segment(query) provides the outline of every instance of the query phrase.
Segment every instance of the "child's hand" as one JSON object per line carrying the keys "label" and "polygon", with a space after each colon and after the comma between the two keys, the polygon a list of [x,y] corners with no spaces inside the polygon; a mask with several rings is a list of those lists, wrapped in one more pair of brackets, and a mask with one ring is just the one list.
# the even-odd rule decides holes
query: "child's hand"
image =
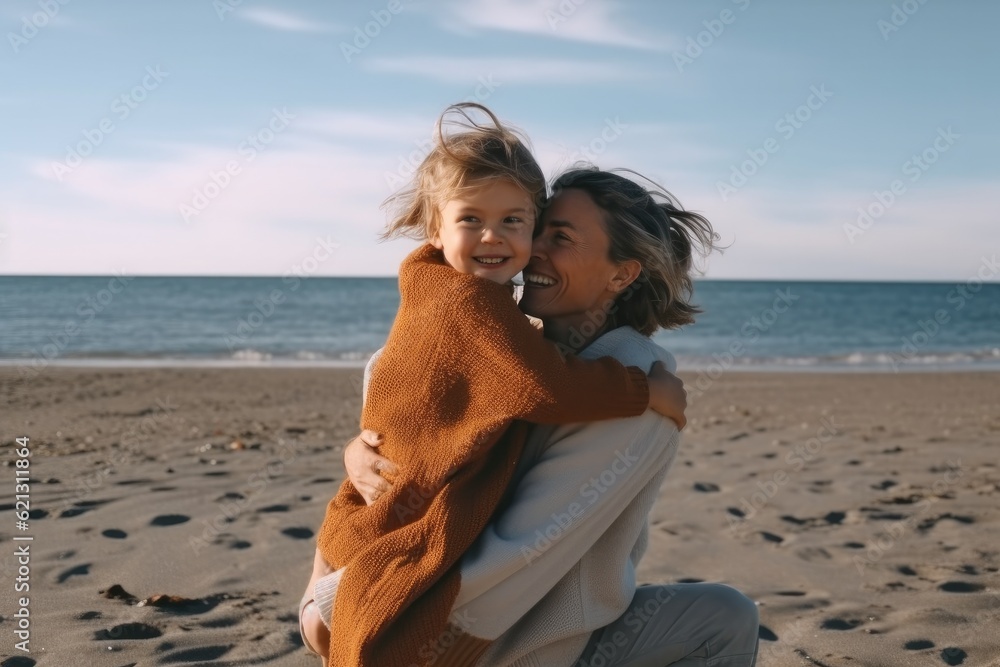
{"label": "child's hand", "polygon": [[381,435],[369,430],[365,430],[345,446],[344,457],[345,468],[352,484],[369,506],[380,496],[394,487],[381,475],[393,475],[398,472],[396,467],[392,462],[376,453],[374,449],[382,444]]}
{"label": "child's hand", "polygon": [[687,405],[687,396],[681,379],[666,370],[662,362],[656,361],[653,366],[648,376],[648,380],[650,395],[650,407],[657,412],[675,421],[679,429],[683,429],[686,424],[685,412]]}

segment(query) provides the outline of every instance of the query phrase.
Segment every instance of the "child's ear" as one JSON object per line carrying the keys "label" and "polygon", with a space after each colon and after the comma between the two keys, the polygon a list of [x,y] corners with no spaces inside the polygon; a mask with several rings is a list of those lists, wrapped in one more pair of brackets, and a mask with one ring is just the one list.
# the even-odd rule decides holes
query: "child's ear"
{"label": "child's ear", "polygon": [[437,249],[442,250],[443,248],[443,243],[441,242],[439,234],[435,232],[432,237],[427,240],[431,245]]}

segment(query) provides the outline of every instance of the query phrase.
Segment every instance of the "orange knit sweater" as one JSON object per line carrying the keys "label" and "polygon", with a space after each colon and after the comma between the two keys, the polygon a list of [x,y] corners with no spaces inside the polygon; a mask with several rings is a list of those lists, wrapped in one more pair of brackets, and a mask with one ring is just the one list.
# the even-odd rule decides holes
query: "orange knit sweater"
{"label": "orange knit sweater", "polygon": [[386,436],[380,451],[402,471],[393,481],[394,488],[369,507],[347,480],[330,502],[316,543],[332,568],[346,568],[338,588],[333,612],[329,666],[334,667],[393,667],[471,665],[489,644],[448,623],[460,583],[457,562],[487,523],[509,483],[524,444],[528,422],[559,424],[641,415],[649,403],[646,373],[608,358],[592,361],[562,356],[554,344],[545,340],[520,312],[507,287],[473,275],[459,273],[446,264],[440,251],[426,244],[405,259],[398,276],[402,303],[369,386],[360,424]]}

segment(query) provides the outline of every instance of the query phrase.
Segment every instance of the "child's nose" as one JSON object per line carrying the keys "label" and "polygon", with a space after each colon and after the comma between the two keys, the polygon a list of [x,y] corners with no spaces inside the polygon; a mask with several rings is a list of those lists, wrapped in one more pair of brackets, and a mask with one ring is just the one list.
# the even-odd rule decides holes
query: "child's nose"
{"label": "child's nose", "polygon": [[500,241],[500,234],[493,228],[489,226],[485,226],[483,232],[482,241],[486,243],[492,243]]}

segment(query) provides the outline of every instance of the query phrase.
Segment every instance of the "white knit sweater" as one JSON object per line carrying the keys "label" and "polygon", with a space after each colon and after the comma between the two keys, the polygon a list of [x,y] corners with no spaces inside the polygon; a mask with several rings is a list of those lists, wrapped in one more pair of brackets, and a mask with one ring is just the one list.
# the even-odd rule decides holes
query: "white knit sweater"
{"label": "white knit sweater", "polygon": [[[570,667],[581,655],[593,631],[614,621],[626,611],[636,588],[635,569],[647,546],[649,513],[680,443],[676,423],[650,410],[637,417],[561,426],[534,426],[503,505],[461,561],[461,586],[451,619],[468,634],[493,640],[476,667]],[[673,372],[677,369],[673,356],[631,328],[621,327],[601,336],[579,354],[586,358],[613,357],[625,365],[648,369],[659,359]],[[317,601],[322,611],[331,610],[339,575],[338,571],[317,584]],[[377,356],[370,361],[365,375],[366,384]]]}

